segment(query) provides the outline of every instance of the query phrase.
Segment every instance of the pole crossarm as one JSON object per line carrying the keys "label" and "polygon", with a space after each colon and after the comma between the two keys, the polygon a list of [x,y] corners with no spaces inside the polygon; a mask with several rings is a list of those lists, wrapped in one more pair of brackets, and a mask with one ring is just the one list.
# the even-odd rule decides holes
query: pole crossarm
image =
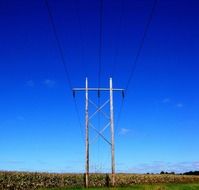
{"label": "pole crossarm", "polygon": [[[110,88],[86,88],[88,89],[84,88],[74,88],[71,90],[76,91],[86,91],[84,90],[91,91],[110,91]],[[124,93],[125,89],[119,88],[114,88],[111,90],[116,91],[123,91]]]}

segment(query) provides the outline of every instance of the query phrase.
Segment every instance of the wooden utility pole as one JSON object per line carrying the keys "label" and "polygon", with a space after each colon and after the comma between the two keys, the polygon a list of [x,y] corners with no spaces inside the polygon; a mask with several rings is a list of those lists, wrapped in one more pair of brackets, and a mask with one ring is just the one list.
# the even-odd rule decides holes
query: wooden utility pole
{"label": "wooden utility pole", "polygon": [[85,94],[85,105],[86,103],[85,108],[85,123],[86,131],[85,129],[86,133],[85,138],[86,138],[85,141],[86,145],[85,143],[86,149],[85,148],[86,153],[86,158],[85,162],[86,160],[85,168],[86,166],[85,171],[86,171],[85,176],[85,186],[88,187],[89,185],[88,176],[89,178],[88,174],[89,176],[89,125],[88,110],[88,80],[86,77],[86,82],[85,87],[86,85]]}
{"label": "wooden utility pole", "polygon": [[[113,89],[112,78],[110,78],[110,84],[109,88],[89,88],[88,85],[88,80],[86,77],[86,81],[85,88],[73,88],[74,96],[76,91],[85,91],[85,133],[86,131],[85,140],[85,159],[86,157],[85,164],[85,186],[89,188],[89,127],[91,127],[97,134],[97,139],[100,135],[100,137],[111,146],[111,181],[113,187],[115,184],[115,153],[114,134],[114,118],[113,99],[113,93],[114,91],[118,91],[122,92],[122,96],[124,93],[124,89],[114,88]],[[109,98],[105,103],[100,106],[99,106],[89,99],[88,95],[89,91],[97,91],[99,96],[101,90],[102,91],[109,91]],[[109,123],[101,130],[100,131],[92,125],[91,120],[98,112],[101,112],[105,117],[109,119]],[[110,125],[110,129],[111,135],[110,140],[106,138],[103,134],[103,133],[107,127],[108,128]],[[89,116],[89,110],[88,112],[89,103],[93,105],[96,109],[94,113]],[[110,113],[106,114],[102,109],[106,104],[110,103]]]}
{"label": "wooden utility pole", "polygon": [[114,119],[113,104],[113,93],[112,82],[112,78],[110,78],[110,119],[111,135],[111,158],[112,174],[112,186],[114,186],[115,182],[115,152],[114,137]]}

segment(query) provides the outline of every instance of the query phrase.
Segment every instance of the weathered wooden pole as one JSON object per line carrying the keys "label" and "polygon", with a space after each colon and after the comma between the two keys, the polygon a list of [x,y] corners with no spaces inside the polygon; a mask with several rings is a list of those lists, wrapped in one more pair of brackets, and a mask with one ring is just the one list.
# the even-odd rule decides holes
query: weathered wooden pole
{"label": "weathered wooden pole", "polygon": [[113,104],[113,93],[112,78],[110,78],[110,119],[111,135],[111,158],[112,174],[112,186],[116,185],[115,184],[115,150],[114,135],[114,119]]}
{"label": "weathered wooden pole", "polygon": [[89,115],[88,110],[88,80],[86,77],[86,82],[85,86],[86,84],[85,93],[85,128],[86,132],[85,139],[86,150],[85,148],[86,153],[85,156],[86,154],[86,158],[85,162],[86,160],[85,169],[85,186],[88,187],[89,185],[89,122],[88,113]]}

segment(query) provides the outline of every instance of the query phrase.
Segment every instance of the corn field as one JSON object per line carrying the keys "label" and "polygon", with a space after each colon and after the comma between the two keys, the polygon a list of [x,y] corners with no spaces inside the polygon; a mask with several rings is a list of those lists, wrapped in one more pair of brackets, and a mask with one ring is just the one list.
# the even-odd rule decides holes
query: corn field
{"label": "corn field", "polygon": [[[32,190],[42,188],[51,188],[58,187],[63,188],[61,187],[71,188],[84,187],[84,174],[62,174],[42,173],[38,173],[16,172],[0,172],[0,190]],[[132,186],[138,184],[171,184],[176,183],[174,184],[185,183],[199,183],[199,176],[172,175],[154,175],[132,174],[116,174],[116,186],[121,187],[127,187]],[[89,179],[90,187],[106,187],[110,185],[110,175],[106,174],[91,174]]]}

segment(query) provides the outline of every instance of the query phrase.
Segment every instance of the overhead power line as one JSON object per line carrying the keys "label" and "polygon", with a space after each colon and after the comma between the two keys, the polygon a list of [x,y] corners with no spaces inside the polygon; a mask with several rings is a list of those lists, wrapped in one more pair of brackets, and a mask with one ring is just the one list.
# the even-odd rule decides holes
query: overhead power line
{"label": "overhead power line", "polygon": [[98,65],[99,63],[98,68],[98,88],[100,88],[101,82],[101,77],[102,61],[102,52],[103,36],[103,31],[102,33],[103,27],[102,29],[103,25],[103,0],[100,0],[100,10],[99,14],[100,18],[99,35],[99,56]]}
{"label": "overhead power line", "polygon": [[[127,84],[125,90],[125,96],[126,96],[129,89],[129,87],[135,72],[139,58],[144,45],[145,40],[150,26],[154,15],[155,10],[158,0],[154,0],[152,8],[149,16],[148,19],[147,23],[144,30],[143,36],[141,40],[140,45],[139,45],[137,53],[134,61],[132,67],[129,78],[128,79]],[[124,101],[123,101],[119,110],[118,119],[115,126],[116,126],[116,133],[118,130],[117,131],[119,124],[121,117],[122,112],[124,105]]]}
{"label": "overhead power line", "polygon": [[[99,41],[98,58],[98,89],[99,89],[101,85],[102,65],[102,54],[103,38],[103,2],[104,4],[103,0],[99,0]],[[98,164],[99,162],[100,148],[100,144],[98,143],[100,143],[98,140],[97,154],[98,160]],[[98,113],[98,130],[100,130],[101,120],[100,121],[101,117],[100,119],[100,113]],[[100,106],[100,90],[98,90],[98,109]]]}
{"label": "overhead power line", "polygon": [[61,61],[64,67],[64,69],[67,79],[70,89],[71,91],[72,89],[72,85],[70,77],[67,66],[63,50],[61,44],[60,40],[59,39],[58,34],[56,29],[56,25],[55,25],[51,9],[49,5],[48,0],[45,0],[45,4],[47,8],[48,12],[48,17],[50,22],[52,26],[53,34],[54,32],[55,39],[57,43],[57,47],[59,52],[60,52],[60,55]]}
{"label": "overhead power line", "polygon": [[[112,73],[111,73],[113,78],[115,78],[115,73],[117,69],[118,63],[117,61],[119,57],[119,53],[121,48],[121,44],[120,44],[122,40],[121,41],[122,31],[124,30],[122,30],[124,14],[124,9],[125,5],[124,7],[125,3],[124,5],[125,1],[124,0],[120,0],[120,14],[118,24],[118,28],[117,30],[119,34],[118,37],[118,41],[119,41],[115,46],[114,54],[116,55],[112,56],[115,58],[113,58],[112,69]],[[114,30],[113,32],[115,32]]]}
{"label": "overhead power line", "polygon": [[85,77],[87,77],[87,68],[85,64],[84,65],[85,59],[85,50],[84,46],[83,33],[83,25],[81,21],[80,12],[80,4],[79,0],[73,0],[75,8],[75,9],[77,20],[79,27],[79,31],[80,43],[81,59],[81,63],[83,68],[85,68]]}
{"label": "overhead power line", "polygon": [[[65,59],[64,52],[61,45],[58,35],[56,28],[56,25],[55,25],[53,17],[52,12],[49,5],[48,0],[45,0],[45,2],[46,8],[47,6],[49,20],[52,26],[53,32],[56,40],[59,53],[60,53],[61,61],[64,67],[64,72],[65,70],[66,78],[72,95],[72,84],[69,73],[67,66],[66,60]],[[80,114],[78,108],[77,103],[75,98],[73,98],[74,103],[75,107],[75,111],[78,119],[80,130],[82,138],[82,140],[84,139],[83,136],[82,126],[80,118]]]}
{"label": "overhead power line", "polygon": [[153,4],[152,9],[148,18],[148,20],[144,30],[143,36],[141,40],[140,45],[139,45],[137,53],[132,67],[129,78],[128,79],[127,84],[125,90],[126,88],[126,94],[128,90],[136,69],[139,58],[144,45],[145,41],[149,28],[151,24],[152,19],[154,15],[155,10],[157,3],[158,0],[154,0]]}

